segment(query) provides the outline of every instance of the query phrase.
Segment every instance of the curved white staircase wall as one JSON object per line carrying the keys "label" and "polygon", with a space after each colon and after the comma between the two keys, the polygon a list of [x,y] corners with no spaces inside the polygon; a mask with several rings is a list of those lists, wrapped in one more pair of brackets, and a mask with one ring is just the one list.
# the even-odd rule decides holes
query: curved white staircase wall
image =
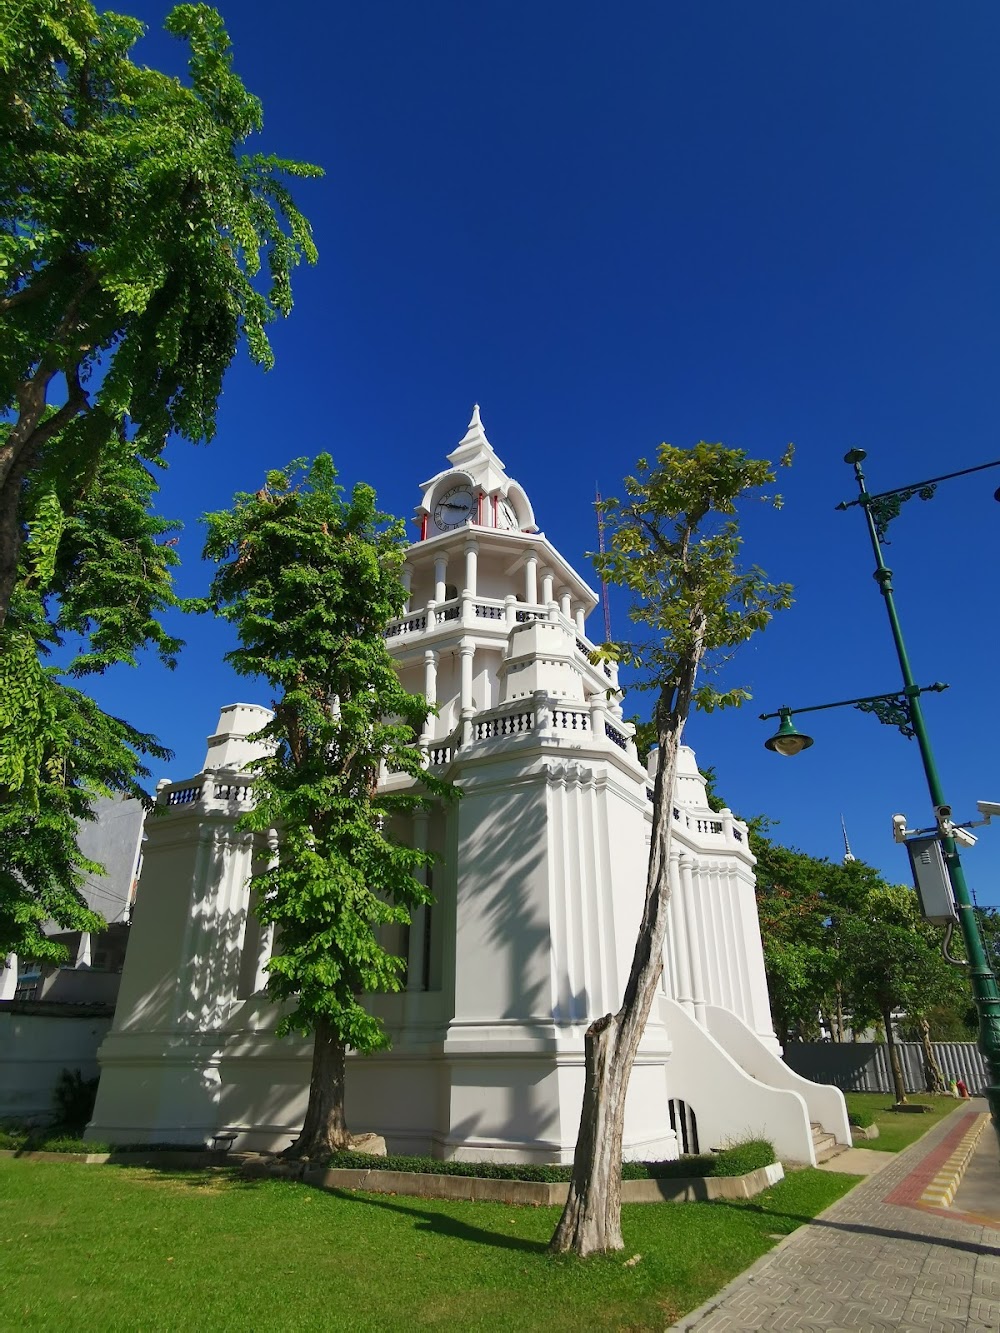
{"label": "curved white staircase wall", "polygon": [[811,1121],[818,1123],[841,1144],[851,1146],[852,1140],[844,1094],[835,1086],[814,1083],[798,1074],[770,1050],[737,1014],[721,1007],[709,1005],[705,1009],[708,1032],[737,1062],[751,1076],[774,1087],[794,1091],[804,1099]]}
{"label": "curved white staircase wall", "polygon": [[696,1113],[700,1146],[704,1152],[743,1139],[761,1137],[771,1140],[779,1159],[817,1165],[807,1104],[799,1091],[774,1087],[750,1075],[729,1052],[677,1002],[663,997],[660,1002],[663,1021],[673,1041],[673,1058],[668,1068],[669,1095],[685,1102]]}

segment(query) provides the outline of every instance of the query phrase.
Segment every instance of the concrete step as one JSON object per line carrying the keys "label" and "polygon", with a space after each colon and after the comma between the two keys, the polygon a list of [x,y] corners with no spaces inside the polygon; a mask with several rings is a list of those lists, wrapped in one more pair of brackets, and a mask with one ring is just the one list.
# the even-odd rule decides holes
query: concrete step
{"label": "concrete step", "polygon": [[827,1133],[819,1123],[811,1122],[812,1136],[817,1162],[825,1162],[845,1151],[848,1145],[838,1143],[834,1135]]}

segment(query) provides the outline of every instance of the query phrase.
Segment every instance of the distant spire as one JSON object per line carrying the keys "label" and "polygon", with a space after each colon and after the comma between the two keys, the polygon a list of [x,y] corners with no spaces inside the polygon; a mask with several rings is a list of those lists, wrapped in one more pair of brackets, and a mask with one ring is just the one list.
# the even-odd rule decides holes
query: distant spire
{"label": "distant spire", "polygon": [[[598,539],[598,548],[601,556],[605,555],[605,544],[603,511],[601,507],[602,499],[598,483],[595,481],[595,507],[597,519]],[[607,582],[602,573],[601,586],[601,592],[605,637],[605,642],[610,642],[612,637],[609,599]]]}
{"label": "distant spire", "polygon": [[846,824],[843,815],[841,815],[841,821],[845,851],[843,859],[845,864],[856,860],[851,851],[846,828]]}

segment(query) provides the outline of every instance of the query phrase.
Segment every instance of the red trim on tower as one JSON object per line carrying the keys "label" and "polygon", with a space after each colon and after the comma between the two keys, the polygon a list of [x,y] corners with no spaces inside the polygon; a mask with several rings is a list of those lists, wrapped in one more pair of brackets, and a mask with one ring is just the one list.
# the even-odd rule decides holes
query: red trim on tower
{"label": "red trim on tower", "polygon": [[498,496],[495,492],[492,497],[492,513],[493,527],[498,528]]}
{"label": "red trim on tower", "polygon": [[479,526],[483,526],[483,506],[484,494],[482,490],[478,491],[477,508],[477,523]]}
{"label": "red trim on tower", "polygon": [[420,540],[422,541],[427,539],[428,522],[428,516],[425,512],[421,518],[421,523]]}

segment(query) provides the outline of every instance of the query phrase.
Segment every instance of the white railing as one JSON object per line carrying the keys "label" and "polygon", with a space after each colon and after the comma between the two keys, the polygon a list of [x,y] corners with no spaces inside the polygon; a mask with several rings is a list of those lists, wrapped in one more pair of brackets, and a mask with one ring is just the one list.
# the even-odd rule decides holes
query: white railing
{"label": "white railing", "polygon": [[173,784],[162,790],[163,804],[171,807],[177,807],[187,805],[199,801],[202,795],[204,780],[200,777],[191,781],[184,783]]}
{"label": "white railing", "polygon": [[582,732],[591,730],[591,720],[589,711],[567,708],[561,708],[557,706],[551,710],[551,718],[552,724],[555,728]]}
{"label": "white railing", "polygon": [[430,602],[424,607],[389,622],[384,632],[387,639],[433,632],[450,623],[458,621],[465,627],[478,626],[485,629],[484,622],[510,629],[517,625],[531,622],[551,620],[561,623],[574,632],[576,652],[585,660],[592,671],[600,671],[608,682],[615,683],[615,672],[608,662],[593,663],[589,660],[597,647],[581,635],[576,620],[567,619],[555,604],[525,604],[510,596],[501,599],[466,595],[440,603]]}
{"label": "white railing", "polygon": [[172,809],[180,809],[196,804],[209,804],[217,802],[230,806],[234,804],[247,806],[253,803],[253,779],[246,774],[218,772],[210,770],[186,781],[162,785],[157,792],[157,804]]}
{"label": "white railing", "polygon": [[401,635],[423,631],[427,626],[427,616],[424,612],[397,620],[389,621],[385,631],[385,638],[391,638]]}
{"label": "white railing", "polygon": [[533,730],[535,726],[535,714],[533,706],[527,709],[515,712],[507,712],[474,719],[472,723],[473,739],[479,741],[499,737],[523,734]]}

